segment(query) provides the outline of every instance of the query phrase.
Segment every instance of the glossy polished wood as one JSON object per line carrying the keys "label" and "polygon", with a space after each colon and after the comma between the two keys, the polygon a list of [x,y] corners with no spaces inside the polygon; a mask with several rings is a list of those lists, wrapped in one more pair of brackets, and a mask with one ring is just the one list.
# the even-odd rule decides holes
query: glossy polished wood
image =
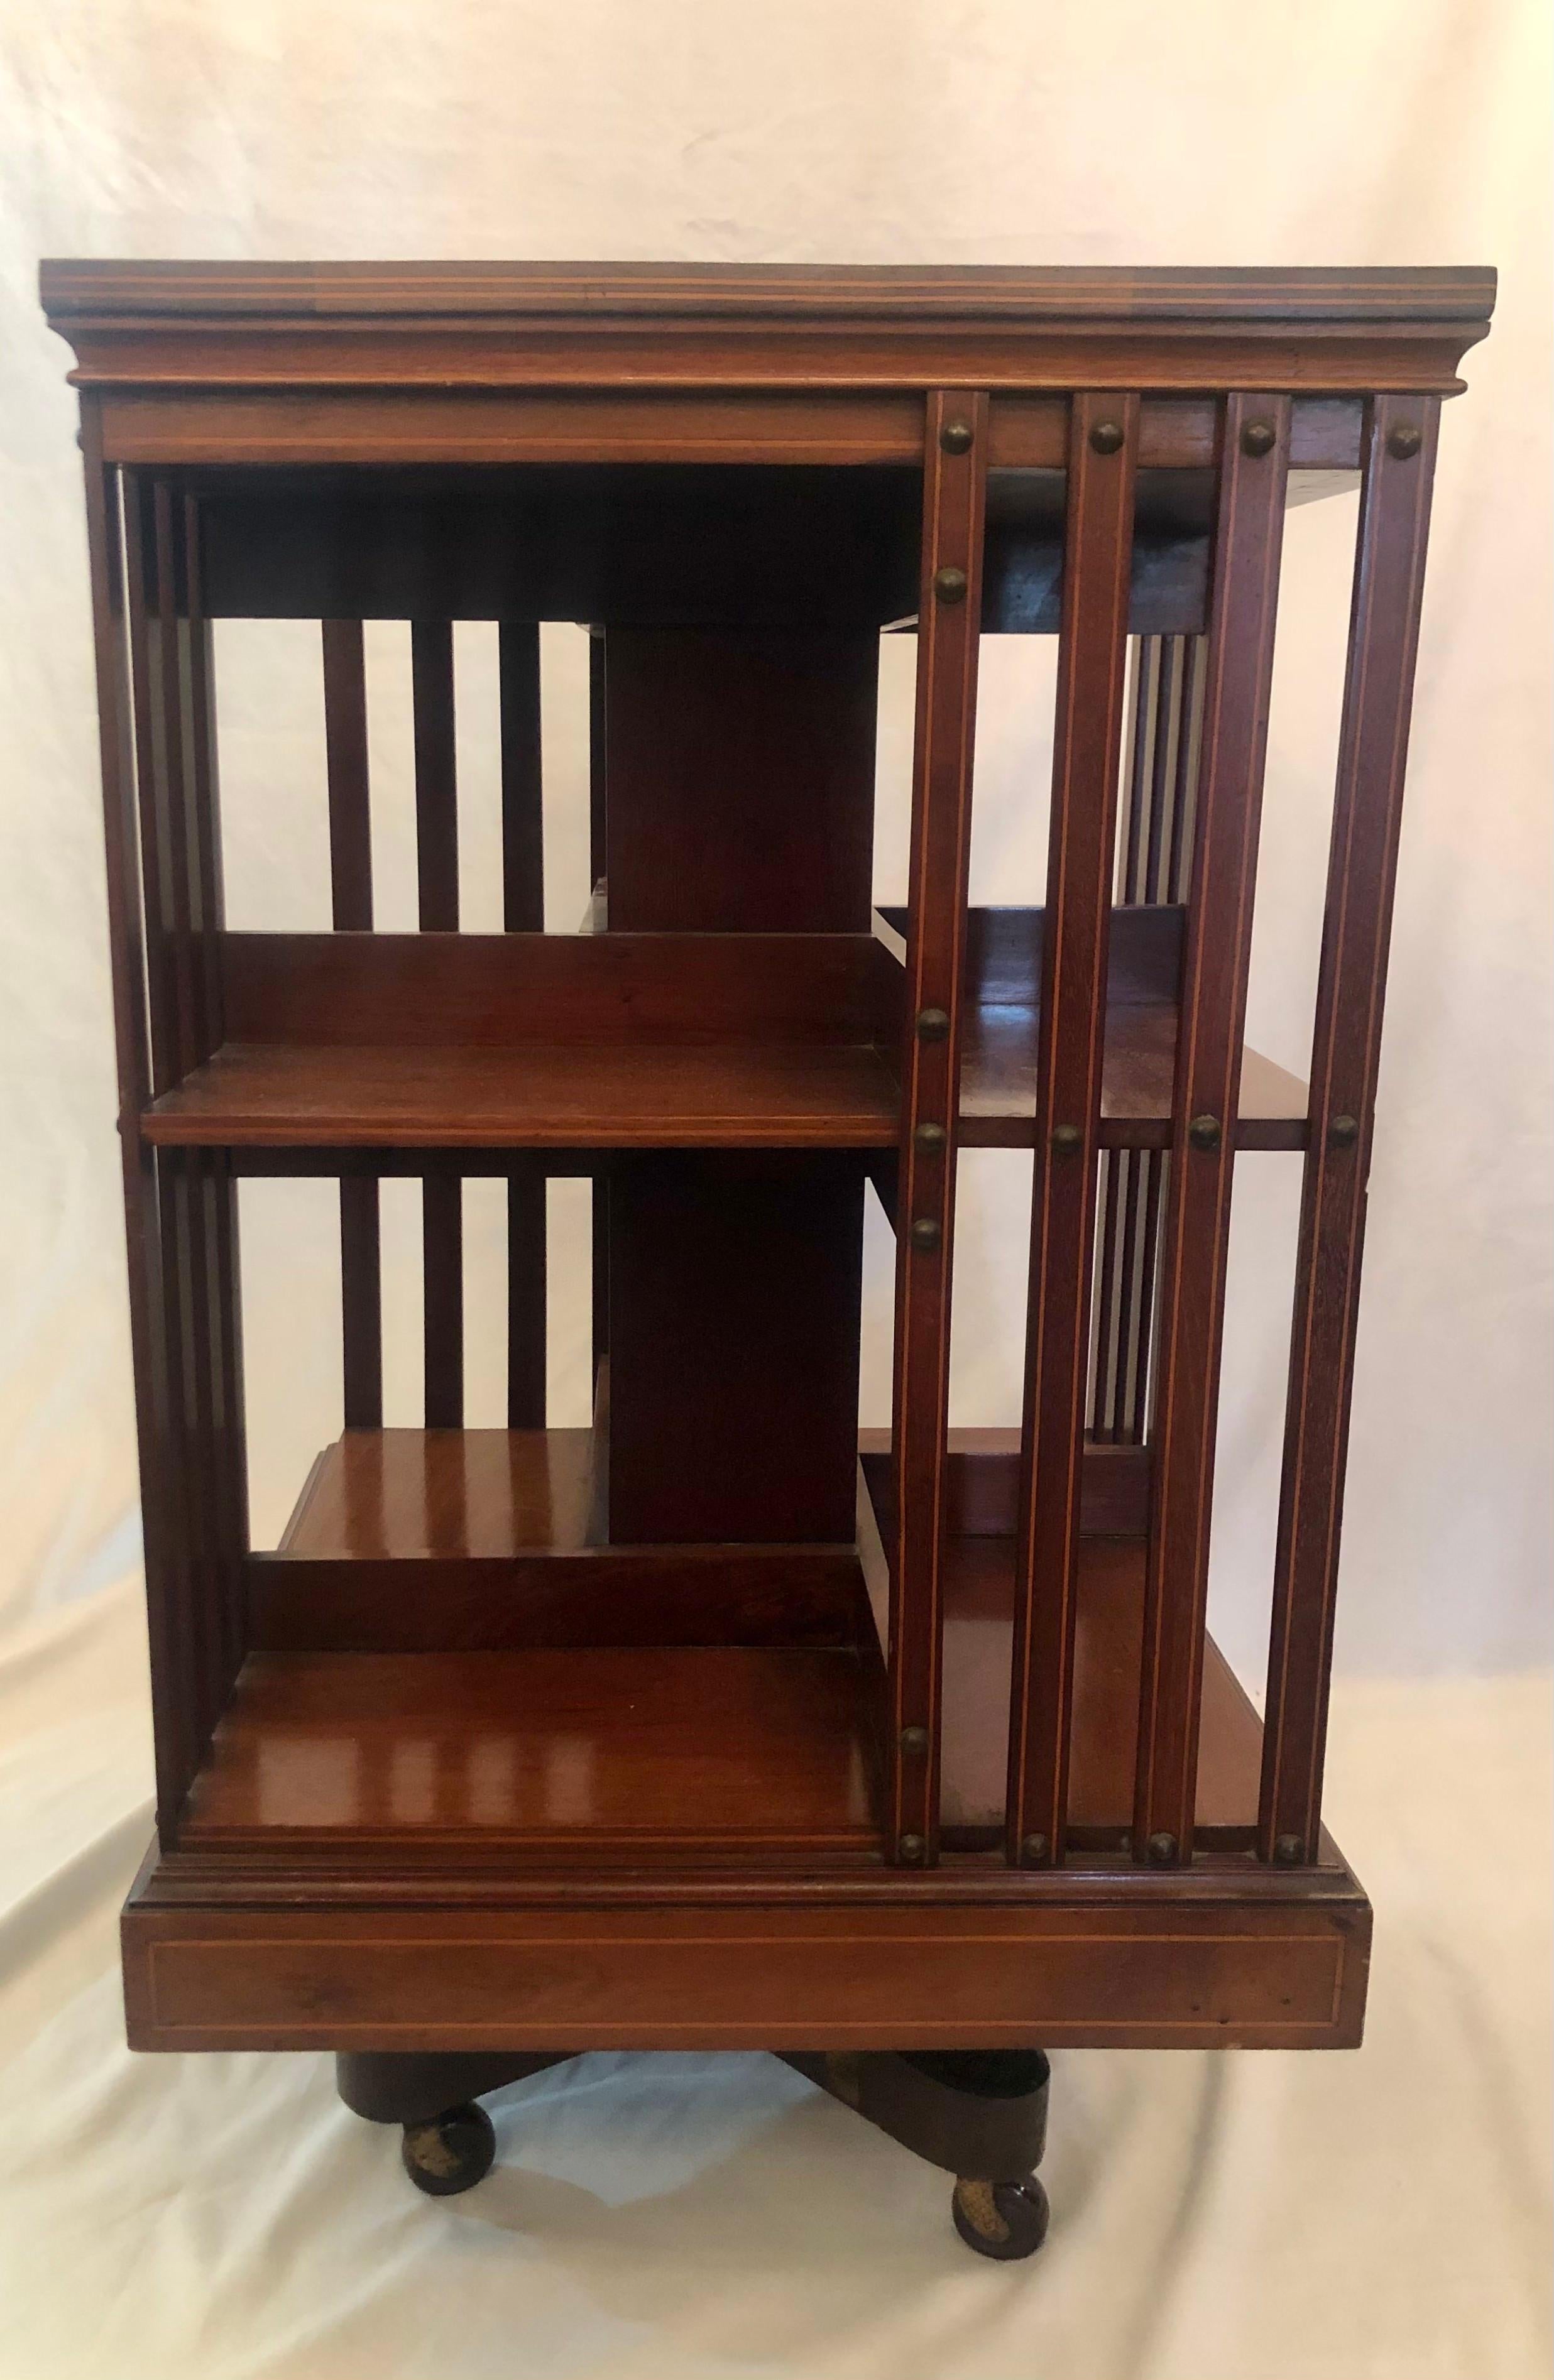
{"label": "glossy polished wood", "polygon": [[127,2035],[136,2049],[553,2049],[558,2040],[579,2048],[765,2048],[777,2039],[795,2049],[1026,2047],[1035,2039],[1066,2047],[1353,2048],[1360,2039],[1370,1939],[1369,1912],[1352,1876],[1340,1867],[1284,1886],[1277,1900],[1254,1898],[1216,1877],[1193,1895],[1127,1895],[1127,1878],[1074,1884],[1060,1876],[1016,1904],[973,1880],[917,1877],[907,1904],[893,1876],[870,1888],[851,1876],[827,1897],[823,1875],[800,1891],[748,1876],[731,1888],[692,1874],[681,1898],[662,1880],[647,1898],[625,1880],[614,1902],[597,1886],[583,1905],[529,1893],[515,1906],[419,1897],[408,1877],[389,1904],[356,1906],[334,1879],[314,1892],[294,1861],[285,1900],[250,1876],[246,1899],[219,1900],[211,1872],[234,1873],[232,1856],[181,1871],[165,1861],[139,1881],[124,1921]]}
{"label": "glossy polished wood", "polygon": [[1269,1651],[1268,1740],[1259,1829],[1264,1856],[1314,1856],[1319,1817],[1334,1612],[1366,1211],[1393,894],[1439,425],[1439,405],[1379,396],[1367,410],[1365,467],[1313,1048],[1312,1138],[1304,1176]]}
{"label": "glossy polished wood", "polygon": [[[1081,1540],[1076,1585],[1072,1755],[1067,1787],[1067,1829],[1072,1841],[1092,1850],[1123,1847],[1132,1825],[1146,1552],[1138,1540],[1099,1536]],[[944,1657],[944,1828],[960,1844],[989,1845],[1002,1840],[1006,1791],[1009,1668],[1015,1574],[1014,1538],[986,1536],[953,1539],[947,1571]],[[1209,1834],[1248,1849],[1255,1828],[1263,1730],[1256,1711],[1210,1638],[1206,1654],[1196,1820]]]}
{"label": "glossy polished wood", "polygon": [[[1212,1493],[1235,1141],[1224,1129],[1245,1074],[1243,1048],[1290,439],[1289,404],[1280,395],[1232,395],[1225,405],[1210,620],[1205,657],[1200,753],[1196,778],[1195,861],[1184,968],[1167,1205],[1160,1244],[1158,1366],[1153,1428],[1155,1498],[1148,1550],[1134,1839],[1135,1852],[1162,1864],[1168,1843],[1177,1860],[1191,1858],[1197,1793]],[[1213,1118],[1212,1138],[1202,1146],[1193,1119]]]}
{"label": "glossy polished wood", "polygon": [[[179,457],[200,450],[247,454],[245,433],[270,431],[257,454],[273,460],[277,426],[317,424],[376,398],[356,432],[381,444],[395,433],[377,392],[456,383],[465,388],[604,386],[840,390],[970,386],[991,389],[1301,387],[1452,389],[1462,352],[1487,330],[1495,281],[1485,270],[1148,272],[990,267],[619,266],[156,264],[47,260],[40,274],[45,310],[77,350],[79,383],[138,392],[112,398],[106,425],[108,459]],[[269,389],[280,399],[240,412],[245,389]],[[416,424],[414,452],[432,444],[426,424]]]}
{"label": "glossy polished wood", "polygon": [[320,1456],[279,1544],[284,1552],[323,1557],[502,1556],[524,1549],[577,1550],[589,1542],[595,1442],[589,1428],[535,1430],[394,1428],[347,1431]]}
{"label": "glossy polished wood", "polygon": [[[556,2052],[570,2046],[1337,2046],[1360,2037],[1369,1912],[1320,1830],[1319,1780],[1361,1219],[1435,406],[1489,308],[1483,273],[1314,275],[591,267],[48,267],[54,321],[77,345],[109,827],[110,891],[162,1847],[126,1912],[127,2008],[138,2045]],[[1135,1858],[1145,1530],[1162,1531],[1157,1604],[1194,1570],[1180,1488],[1148,1442],[1150,1237],[1204,1068],[1223,1078],[1221,1172],[1232,1145],[1309,1149],[1269,1739],[1209,1645],[1189,1863]],[[1287,494],[1366,475],[1317,1061],[1305,1087],[1243,1055],[1223,994],[1244,955],[1222,905],[1184,925],[1200,793],[1193,642],[1224,594],[1209,567],[1222,430],[1245,392],[1288,421]],[[422,1179],[427,1217],[429,1417],[460,1414],[459,1183],[467,1171],[511,1184],[511,1420],[543,1419],[542,1281],[533,1257],[551,1172],[589,1176],[594,1196],[595,1429],[586,1439],[352,1430],[322,1462],[285,1550],[245,1552],[232,1179],[238,1171],[339,1174],[349,1418],[382,1411],[371,1192],[382,1174]],[[334,936],[223,934],[209,623],[217,614],[325,621]],[[953,1163],[957,1146],[1078,1127],[1080,1196],[1037,1154],[1034,1370],[1020,1449],[945,1427]],[[1040,633],[1062,616],[1050,938],[1044,920],[964,905],[977,623]],[[590,638],[589,931],[543,937],[536,625],[587,621]],[[408,620],[416,691],[419,936],[375,937],[360,623]],[[877,631],[917,627],[923,704],[910,916],[902,949],[866,930],[869,685]],[[452,622],[501,626],[504,934],[462,937]],[[867,1172],[898,1227],[904,1283],[892,1451],[857,1454],[857,1218]],[[1104,1418],[1145,1443],[1094,1443],[1084,1305],[1092,1169],[1107,1168],[1101,1331],[1132,1350]],[[1122,646],[1154,643],[1119,849],[1106,812],[1115,792]],[[1201,1249],[1179,1282],[1172,1411],[1201,1410],[1210,1378],[1190,1363]],[[1168,1659],[1164,1741],[1198,1726],[1198,1680]],[[1012,1670],[1036,1758],[1002,1795]],[[621,1543],[635,1475],[636,1524],[685,1536]],[[826,1536],[721,1540],[735,1525]]]}
{"label": "glossy polished wood", "polygon": [[153,1145],[537,1148],[876,1148],[895,1140],[897,1088],[881,1054],[871,1047],[783,1046],[775,1043],[740,1047],[539,1046],[523,1049],[229,1045],[147,1111],[145,1135]]}
{"label": "glossy polished wood", "polygon": [[763,1848],[867,1857],[874,1842],[857,1660],[852,1653],[719,1645],[451,1654],[250,1655],[185,1813],[180,1839],[187,1849],[363,1840],[428,1845],[440,1838],[479,1836],[493,1849],[521,1840],[526,1856],[552,1848],[593,1860],[649,1850],[660,1856],[754,1854]]}
{"label": "glossy polished wood", "polygon": [[1128,586],[1138,428],[1138,396],[1086,390],[1072,398],[1069,441],[1070,560],[1065,567],[1057,690],[1040,1030],[1037,1048],[1036,1119],[1022,1424],[1024,1483],[1017,1535],[1019,1560],[1013,1655],[1006,1854],[1011,1862],[1039,1865],[1063,1859],[1071,1749],[1074,1575],[1078,1544],[1084,1401],[1088,1371],[1099,1120],[1103,1083],[1119,767],[1123,726]]}
{"label": "glossy polished wood", "polygon": [[897,1221],[892,1395],[892,1502],[889,1572],[891,1612],[886,1645],[890,1706],[886,1771],[890,1837],[898,1859],[931,1865],[938,1856],[941,1524],[939,1500],[948,1421],[956,1150],[987,473],[988,403],[983,394],[953,387],[933,390],[928,405],[906,933],[904,953],[903,1083],[893,1208]]}

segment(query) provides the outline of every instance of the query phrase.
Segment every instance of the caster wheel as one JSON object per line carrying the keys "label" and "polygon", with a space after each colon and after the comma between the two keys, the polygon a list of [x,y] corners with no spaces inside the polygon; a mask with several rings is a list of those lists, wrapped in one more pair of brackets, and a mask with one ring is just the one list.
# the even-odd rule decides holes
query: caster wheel
{"label": "caster wheel", "polygon": [[1014,2184],[965,2179],[956,2180],[952,2201],[953,2222],[961,2239],[978,2254],[999,2260],[1014,2260],[1031,2255],[1040,2247],[1048,2230],[1050,2205],[1042,2184],[1033,2176]]}
{"label": "caster wheel", "polygon": [[495,2156],[495,2133],[491,2119],[481,2106],[473,2102],[449,2110],[431,2121],[404,2127],[401,2157],[407,2175],[418,2189],[431,2195],[454,2195],[478,2184],[490,2170]]}

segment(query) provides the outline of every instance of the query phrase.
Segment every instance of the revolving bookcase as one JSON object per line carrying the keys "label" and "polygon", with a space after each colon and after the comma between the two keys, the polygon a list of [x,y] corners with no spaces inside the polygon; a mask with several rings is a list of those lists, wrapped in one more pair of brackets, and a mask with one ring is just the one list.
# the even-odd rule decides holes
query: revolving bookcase
{"label": "revolving bookcase", "polygon": [[[1027,2253],[1045,2225],[1038,2160],[1050,2046],[1346,2046],[1360,2039],[1370,1911],[1320,1817],[1334,1587],[1385,964],[1439,408],[1493,303],[1489,273],[73,263],[43,267],[45,310],[76,351],[86,473],[155,1730],[158,1833],[123,1917],[128,2037],[140,2049],[328,2048],[352,2107],[405,2126],[406,2162],[423,2189],[464,2188],[491,2162],[481,2094],[590,2047],[770,2049],[956,2177],[956,2225],[984,2253]],[[1309,1079],[1244,1047],[1281,538],[1289,504],[1357,485],[1359,518]],[[1283,1150],[1304,1182],[1263,1715],[1206,1632],[1211,1485],[1235,1154]],[[318,623],[333,931],[254,933],[225,926],[212,623],[269,618]],[[244,1175],[338,1183],[342,1433],[321,1452],[278,1548],[249,1542],[237,1217]],[[1057,638],[1046,905],[968,906],[976,682],[983,636]],[[1028,1152],[1031,1231],[1002,1260],[1028,1314],[1024,1402],[1002,1431],[949,1428],[951,1278],[958,1150]],[[592,899],[580,930],[543,930],[540,625],[589,630]],[[419,932],[376,931],[364,623],[409,622]],[[503,932],[461,932],[454,625],[498,624]],[[592,1184],[592,1427],[546,1427],[546,1182]],[[464,1427],[464,1183],[506,1185],[507,1427]],[[882,637],[915,638],[917,710],[905,903],[874,907],[876,708]],[[419,1184],[425,1350],[420,1427],[384,1427],[381,1184]],[[857,1427],[864,1202],[878,1197],[896,1233],[892,1424]]]}

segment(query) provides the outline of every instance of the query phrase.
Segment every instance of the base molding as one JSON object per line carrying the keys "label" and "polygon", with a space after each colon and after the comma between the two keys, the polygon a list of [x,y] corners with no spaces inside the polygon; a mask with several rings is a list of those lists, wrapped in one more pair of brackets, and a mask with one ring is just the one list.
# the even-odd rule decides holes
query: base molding
{"label": "base molding", "polygon": [[129,2046],[141,2050],[265,2049],[444,2053],[626,2049],[929,2050],[1016,2046],[1350,2047],[1360,2041],[1370,1938],[1370,1906],[1346,1869],[1328,1867],[1288,1879],[1194,1876],[1190,1897],[1150,1876],[1123,1894],[1101,1879],[1049,1876],[976,1898],[959,1879],[952,1894],[926,1876],[910,1892],[837,1881],[824,1893],[780,1880],[733,1899],[706,1888],[671,1905],[552,1893],[525,1907],[519,1883],[505,1900],[441,1907],[422,1894],[370,1905],[260,1900],[202,1901],[148,1864],[123,1914],[122,1936]]}

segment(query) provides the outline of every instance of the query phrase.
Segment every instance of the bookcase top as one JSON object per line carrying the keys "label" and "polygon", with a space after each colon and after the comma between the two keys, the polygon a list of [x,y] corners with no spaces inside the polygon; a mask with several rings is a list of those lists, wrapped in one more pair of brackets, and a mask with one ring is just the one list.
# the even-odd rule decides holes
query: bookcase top
{"label": "bookcase top", "polygon": [[571,388],[920,392],[938,385],[1016,393],[1111,387],[1198,394],[1242,388],[1326,394],[1455,390],[1462,352],[1487,331],[1496,276],[1483,268],[1283,269],[528,262],[330,262],[47,260],[41,270],[42,300],[51,323],[76,349],[78,385],[105,389]]}
{"label": "bookcase top", "polygon": [[653,315],[781,319],[850,316],[888,321],[1102,321],[1112,322],[1484,323],[1495,300],[1494,271],[1469,267],[1343,268],[1162,268],[592,262],[160,261],[44,260],[40,275],[44,310],[61,326],[79,317],[416,318],[468,315]]}

